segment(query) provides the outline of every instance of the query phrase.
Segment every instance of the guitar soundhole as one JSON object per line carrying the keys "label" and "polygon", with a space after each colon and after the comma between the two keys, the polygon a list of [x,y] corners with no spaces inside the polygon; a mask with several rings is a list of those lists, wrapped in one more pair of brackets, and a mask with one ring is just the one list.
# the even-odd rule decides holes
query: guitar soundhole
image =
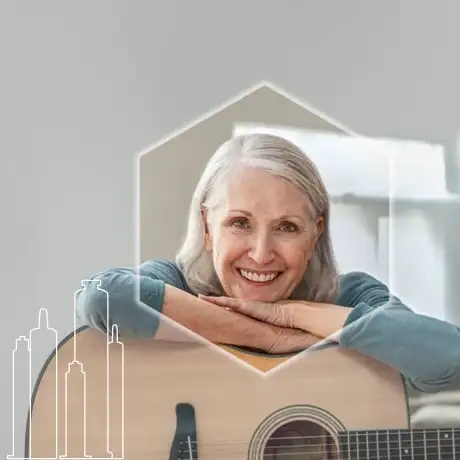
{"label": "guitar soundhole", "polygon": [[338,451],[333,438],[323,427],[311,421],[303,420],[289,422],[276,429],[268,438],[263,451],[263,460],[331,460],[339,459]]}

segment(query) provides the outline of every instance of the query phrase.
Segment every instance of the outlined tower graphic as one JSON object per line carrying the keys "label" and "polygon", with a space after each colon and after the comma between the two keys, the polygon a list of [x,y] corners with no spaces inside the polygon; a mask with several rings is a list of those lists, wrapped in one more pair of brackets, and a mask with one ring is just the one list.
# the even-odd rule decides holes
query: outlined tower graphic
{"label": "outlined tower graphic", "polygon": [[[86,397],[86,376],[82,363],[76,359],[76,355],[74,355],[74,360],[68,366],[65,376],[65,410],[64,421],[65,427],[64,454],[59,457],[62,459],[77,459],[92,458],[87,454],[86,437],[87,414]],[[73,414],[69,409],[69,393],[73,396],[78,395],[78,400],[82,407],[82,412],[78,411]],[[69,433],[72,433],[72,445],[68,442],[69,438]]]}
{"label": "outlined tower graphic", "polygon": [[[96,458],[103,459],[114,458],[123,459],[124,451],[124,357],[123,345],[118,338],[118,328],[115,324],[110,328],[110,305],[108,292],[101,288],[101,280],[83,280],[81,289],[74,293],[74,320],[73,361],[69,363],[65,378],[65,412],[64,419],[65,429],[64,454],[60,455],[59,459],[75,459]],[[106,374],[105,389],[106,393],[105,404],[105,438],[106,452],[104,456],[98,454],[92,456],[87,443],[87,422],[88,412],[87,401],[88,381],[85,369],[85,363],[79,360],[76,307],[77,297],[86,295],[88,289],[99,291],[97,295],[98,299],[104,298],[106,318]],[[80,417],[76,417],[74,412],[70,408],[69,396],[72,396],[72,404],[78,403],[82,409],[79,413]],[[113,359],[122,359],[121,366],[116,365],[112,366],[113,362],[111,351],[120,346],[120,352]],[[111,397],[111,388],[121,384],[121,390],[115,394],[121,395],[121,401]],[[68,442],[70,432],[72,436],[72,443]],[[111,437],[112,428],[116,438]],[[116,452],[112,452],[112,446],[116,448]],[[111,423],[116,419],[118,423]],[[115,373],[118,368],[121,372]]]}
{"label": "outlined tower graphic", "polygon": [[[69,352],[63,361],[58,359],[60,345],[57,331],[50,327],[48,312],[45,308],[39,310],[37,327],[30,330],[29,337],[24,335],[17,338],[12,355],[12,446],[7,458],[13,460],[29,460],[88,459],[124,459],[124,344],[119,340],[117,324],[109,325],[110,317],[108,292],[102,289],[100,280],[82,280],[83,287],[74,293],[74,331],[63,342],[72,337],[74,342],[68,346]],[[107,319],[106,338],[100,351],[95,374],[85,372],[85,365],[92,359],[94,349],[87,349],[79,355],[76,304],[78,295],[86,295],[88,289],[97,289],[98,299],[103,299]],[[102,389],[104,396],[97,410],[101,409],[93,423],[102,424],[101,431],[96,447],[87,442],[88,417],[92,416],[93,407],[87,407],[88,399],[88,391],[92,391],[96,382],[97,390]],[[41,402],[39,406],[39,420],[47,421],[38,425],[34,424],[34,411],[34,387]],[[34,438],[39,440],[40,448],[34,453]],[[45,442],[46,455],[43,455],[43,442]],[[28,440],[28,446],[24,444],[25,436]],[[101,368],[101,364],[106,366],[105,372]],[[45,380],[44,391],[40,393]],[[96,451],[91,455],[92,447]]]}
{"label": "outlined tower graphic", "polygon": [[[39,310],[37,327],[31,329],[29,338],[30,350],[30,355],[31,385],[30,390],[32,399],[32,393],[36,379],[39,379],[42,367],[42,359],[51,353],[55,352],[55,359],[48,365],[54,367],[53,372],[55,376],[52,383],[55,399],[49,400],[47,409],[49,416],[47,421],[49,433],[54,435],[55,443],[54,449],[47,458],[51,457],[56,458],[58,454],[58,379],[58,356],[56,352],[58,345],[58,336],[57,332],[54,328],[50,328],[48,312],[45,308]],[[33,458],[39,458],[34,454],[31,442],[33,425],[29,421],[29,455]]]}
{"label": "outlined tower graphic", "polygon": [[[107,373],[107,451],[111,453],[114,458],[124,458],[124,354],[123,343],[119,341],[118,330],[118,326],[114,324],[111,329],[111,333],[107,345],[107,364],[108,368]],[[121,394],[121,398],[113,398],[112,395]],[[121,362],[115,363],[120,358]]]}
{"label": "outlined tower graphic", "polygon": [[[32,434],[32,425],[27,426],[27,415],[30,409],[33,390],[36,379],[40,377],[41,360],[44,356],[55,352],[57,348],[57,331],[49,326],[47,310],[43,308],[39,310],[37,327],[30,330],[28,339],[24,335],[16,339],[16,346],[13,352],[12,393],[12,452],[7,458],[14,459],[21,459],[25,458],[24,445],[24,429],[28,430],[30,441]],[[57,378],[57,372],[54,386],[55,398],[48,401],[48,429],[52,431],[53,436],[56,441],[53,451],[45,458],[57,458],[57,421],[58,417]],[[29,442],[29,457],[37,458],[33,453]],[[57,355],[53,365],[57,368]],[[19,425],[23,429],[18,430]]]}
{"label": "outlined tower graphic", "polygon": [[29,339],[24,336],[19,336],[15,342],[15,349],[13,350],[12,367],[12,453],[6,457],[10,459],[22,459],[25,457],[24,446],[24,439],[23,430],[18,430],[18,425],[22,425],[30,405],[31,386],[30,367],[30,346]]}
{"label": "outlined tower graphic", "polygon": [[[83,363],[78,360],[77,353],[77,343],[78,339],[77,328],[77,297],[84,296],[91,280],[81,280],[82,289],[77,290],[74,294],[74,298],[73,321],[74,325],[73,342],[73,360],[68,365],[65,376],[64,393],[64,433],[64,454],[59,455],[61,459],[77,459],[92,458],[87,452],[86,438],[87,432],[87,419],[86,376]],[[70,397],[72,399],[71,403],[80,405],[81,411],[72,411],[69,402]],[[100,288],[101,281],[93,281],[97,290]],[[69,442],[69,436],[72,432],[72,443]]]}

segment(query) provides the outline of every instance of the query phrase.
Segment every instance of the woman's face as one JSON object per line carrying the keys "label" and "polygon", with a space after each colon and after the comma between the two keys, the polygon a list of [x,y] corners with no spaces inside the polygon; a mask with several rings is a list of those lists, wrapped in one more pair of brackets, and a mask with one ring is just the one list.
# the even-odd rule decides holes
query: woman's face
{"label": "woman's face", "polygon": [[308,211],[308,199],[300,190],[287,180],[259,169],[246,167],[233,172],[229,179],[225,196],[222,204],[212,215],[207,227],[206,238],[206,249],[212,252],[215,269],[226,295],[232,297],[271,302],[287,299],[302,279],[323,227],[322,217],[314,221]]}

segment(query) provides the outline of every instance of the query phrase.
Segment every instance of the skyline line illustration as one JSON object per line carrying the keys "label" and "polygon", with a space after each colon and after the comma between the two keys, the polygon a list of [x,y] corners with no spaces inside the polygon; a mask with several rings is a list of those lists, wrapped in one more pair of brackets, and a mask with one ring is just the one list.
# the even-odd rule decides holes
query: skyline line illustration
{"label": "skyline line illustration", "polygon": [[[22,334],[16,338],[12,356],[12,404],[11,408],[12,428],[12,437],[10,453],[5,457],[9,460],[75,460],[79,459],[106,460],[124,460],[124,345],[119,339],[119,330],[116,324],[106,326],[106,346],[105,415],[105,436],[106,455],[90,455],[87,444],[87,419],[88,415],[87,398],[87,372],[84,368],[85,363],[78,360],[77,347],[77,339],[78,335],[76,307],[77,296],[91,284],[105,295],[107,319],[109,317],[110,305],[108,292],[101,288],[101,280],[81,280],[82,287],[74,292],[73,331],[67,336],[73,338],[73,358],[66,363],[59,363],[59,352],[58,331],[50,326],[49,309],[41,308],[38,313],[37,327],[31,329],[28,336]],[[32,441],[34,425],[33,418],[34,393],[39,389],[40,381],[45,373],[55,374],[51,382],[54,387],[55,397],[47,408],[54,416],[47,419],[48,429],[52,430],[55,442],[53,447],[47,445],[48,456],[34,456]],[[120,347],[119,355],[121,375],[117,375],[121,389],[121,417],[119,430],[114,430],[121,433],[121,439],[116,440],[120,445],[118,455],[112,453],[111,394],[111,348]],[[75,427],[74,414],[68,411],[69,394],[75,399],[75,391],[71,392],[70,388],[75,389],[75,384],[82,408],[83,419],[79,426]],[[45,345],[48,359],[44,361],[42,356],[37,360],[35,356],[37,349]],[[59,427],[64,425],[64,440],[59,438]],[[24,426],[26,430],[17,430],[20,424]],[[69,432],[73,437],[71,444],[69,440]],[[61,380],[65,380],[62,389]],[[63,409],[58,404],[63,404]]]}

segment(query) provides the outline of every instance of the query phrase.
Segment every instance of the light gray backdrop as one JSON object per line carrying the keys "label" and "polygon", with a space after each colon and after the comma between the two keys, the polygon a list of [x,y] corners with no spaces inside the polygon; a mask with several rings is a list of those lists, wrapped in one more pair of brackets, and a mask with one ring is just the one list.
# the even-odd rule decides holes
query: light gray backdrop
{"label": "light gray backdrop", "polygon": [[260,0],[242,1],[105,1],[35,1],[3,0],[0,5],[0,158],[2,327],[0,357],[5,372],[0,399],[1,414],[0,455],[11,451],[10,385],[11,353],[15,338],[36,325],[38,309],[42,307],[49,309],[51,324],[63,336],[72,329],[72,296],[82,278],[107,267],[134,263],[134,159],[137,151],[260,80],[270,80],[359,132],[447,142],[460,126],[459,2],[454,1],[326,1],[292,0],[288,2]]}

